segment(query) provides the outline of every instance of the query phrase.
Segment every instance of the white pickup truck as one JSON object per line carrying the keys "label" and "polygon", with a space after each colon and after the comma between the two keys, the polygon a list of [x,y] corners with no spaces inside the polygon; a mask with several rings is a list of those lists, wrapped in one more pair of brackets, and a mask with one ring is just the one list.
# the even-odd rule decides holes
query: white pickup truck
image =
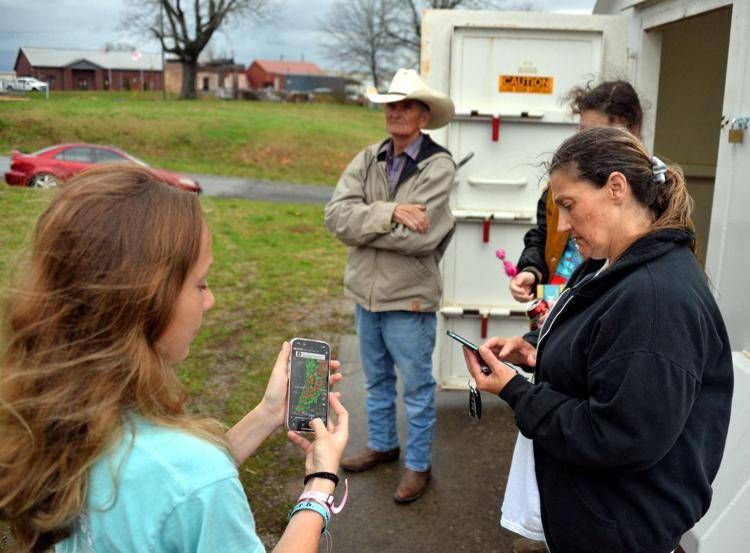
{"label": "white pickup truck", "polygon": [[16,77],[18,78],[0,81],[0,89],[10,92],[15,91],[41,91],[48,88],[48,84],[33,77]]}

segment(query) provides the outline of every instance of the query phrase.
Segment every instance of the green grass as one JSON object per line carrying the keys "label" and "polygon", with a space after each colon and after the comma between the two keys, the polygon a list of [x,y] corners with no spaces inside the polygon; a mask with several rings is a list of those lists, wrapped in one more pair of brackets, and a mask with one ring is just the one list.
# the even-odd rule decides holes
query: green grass
{"label": "green grass", "polygon": [[[354,331],[351,310],[341,300],[341,284],[345,260],[345,248],[328,233],[322,222],[322,206],[276,204],[204,197],[202,201],[212,233],[214,261],[209,280],[217,305],[205,316],[203,328],[192,346],[189,358],[179,366],[178,373],[191,394],[190,410],[215,417],[231,425],[256,404],[262,396],[270,370],[283,340],[296,336],[306,336],[328,340],[336,348],[338,335]],[[260,534],[273,539],[283,531],[290,502],[288,488],[299,493],[303,471],[302,461],[286,443],[285,432],[279,430],[239,471],[251,502]],[[20,251],[24,250],[36,219],[52,196],[51,192],[0,187],[0,210],[5,222],[0,228],[0,280],[5,286]]]}
{"label": "green grass", "polygon": [[294,104],[266,102],[204,100],[182,101],[171,99],[163,100],[160,93],[52,92],[48,101],[36,93],[30,95],[30,101],[0,101],[0,154],[8,155],[14,149],[30,152],[53,144],[78,141],[116,145],[154,166],[183,172],[237,176],[305,183],[335,184],[342,171],[359,150],[385,136],[382,111],[355,106],[331,104]]}

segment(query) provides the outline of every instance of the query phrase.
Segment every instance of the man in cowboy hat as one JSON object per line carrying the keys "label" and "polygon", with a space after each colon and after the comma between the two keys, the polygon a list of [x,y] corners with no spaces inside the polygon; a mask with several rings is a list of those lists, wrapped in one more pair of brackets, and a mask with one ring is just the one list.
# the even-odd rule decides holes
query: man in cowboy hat
{"label": "man in cowboy hat", "polygon": [[396,364],[403,380],[403,393],[408,425],[405,461],[406,469],[394,494],[395,502],[407,503],[421,497],[429,483],[435,424],[434,381],[431,360],[435,342],[436,315],[442,290],[442,280],[438,264],[453,232],[454,221],[449,208],[449,193],[454,180],[455,165],[450,153],[420,130],[441,128],[453,118],[454,108],[450,97],[428,87],[414,70],[400,69],[393,78],[388,93],[380,94],[371,86],[367,93],[370,102],[384,104],[388,140],[367,147],[354,158],[342,175],[332,198],[325,210],[325,224],[350,249],[344,280],[345,294],[356,302],[356,325],[366,382],[369,441],[365,449],[341,461],[345,470],[356,472],[367,470],[380,463],[398,460],[400,453],[396,424]]}

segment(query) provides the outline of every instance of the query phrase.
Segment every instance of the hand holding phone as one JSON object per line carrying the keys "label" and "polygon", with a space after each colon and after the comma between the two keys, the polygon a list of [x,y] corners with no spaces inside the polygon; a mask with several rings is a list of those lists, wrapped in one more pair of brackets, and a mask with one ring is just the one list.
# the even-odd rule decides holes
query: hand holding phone
{"label": "hand holding phone", "polygon": [[[446,335],[456,340],[473,351],[480,365],[483,374],[488,375],[492,373],[491,369],[487,365],[486,361],[480,356],[477,346],[465,338],[449,330],[448,330]],[[499,360],[502,363],[518,373],[518,367],[505,361]]]}
{"label": "hand holding phone", "polygon": [[318,417],[327,425],[328,419],[328,403],[330,364],[330,345],[323,341],[301,338],[294,338],[291,342],[291,354],[289,364],[289,377],[286,413],[286,426],[290,431],[313,432],[309,422]]}
{"label": "hand holding phone", "polygon": [[479,353],[478,348],[475,344],[463,337],[449,330],[448,329],[447,335],[455,340],[456,340],[471,350],[474,354],[477,360],[480,365],[482,373],[486,375],[491,374],[491,370],[486,363]]}

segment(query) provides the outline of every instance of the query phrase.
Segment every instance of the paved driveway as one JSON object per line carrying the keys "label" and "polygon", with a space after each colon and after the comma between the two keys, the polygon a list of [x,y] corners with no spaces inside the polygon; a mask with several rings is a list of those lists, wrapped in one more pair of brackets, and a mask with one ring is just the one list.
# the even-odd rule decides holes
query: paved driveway
{"label": "paved driveway", "polygon": [[[473,421],[468,414],[468,391],[438,390],[436,397],[437,421],[433,460],[433,481],[424,496],[412,504],[398,505],[391,499],[403,469],[403,447],[407,430],[403,403],[399,398],[397,416],[402,448],[402,461],[381,465],[363,473],[348,474],[350,491],[349,501],[343,512],[334,516],[331,525],[334,551],[372,553],[512,553],[512,543],[518,536],[500,527],[499,505],[503,496],[514,445],[518,431],[514,423],[512,410],[505,402],[489,394],[483,394],[483,416],[480,422]],[[339,386],[343,401],[350,414],[350,439],[346,452],[353,452],[367,445],[364,381],[357,336],[344,336],[338,346],[338,354],[345,377]],[[296,480],[293,489],[297,490],[299,484]]]}
{"label": "paved driveway", "polygon": [[306,185],[272,181],[205,175],[187,174],[200,182],[206,196],[210,196],[239,198],[294,203],[327,203],[332,195],[334,188],[322,185]]}

